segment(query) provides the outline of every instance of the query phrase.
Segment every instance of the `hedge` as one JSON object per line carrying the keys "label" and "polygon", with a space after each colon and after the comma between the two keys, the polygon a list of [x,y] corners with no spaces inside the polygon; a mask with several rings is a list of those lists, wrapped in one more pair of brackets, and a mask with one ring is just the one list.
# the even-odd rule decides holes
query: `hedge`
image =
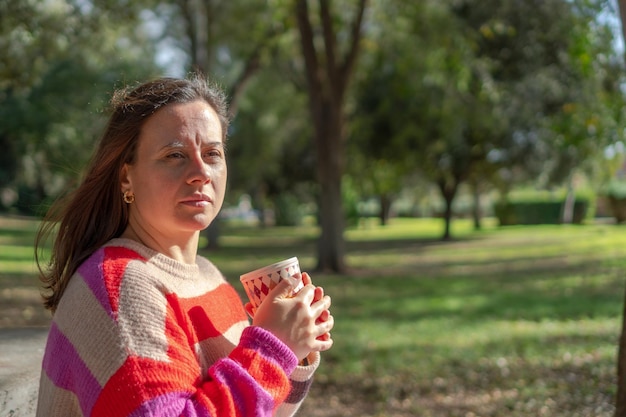
{"label": "hedge", "polygon": [[[494,208],[494,212],[501,226],[519,225],[558,224],[562,223],[562,214],[564,201],[530,201],[516,202],[508,201],[497,203]],[[575,202],[572,223],[577,224],[581,224],[586,216],[589,204],[588,200],[577,199]]]}

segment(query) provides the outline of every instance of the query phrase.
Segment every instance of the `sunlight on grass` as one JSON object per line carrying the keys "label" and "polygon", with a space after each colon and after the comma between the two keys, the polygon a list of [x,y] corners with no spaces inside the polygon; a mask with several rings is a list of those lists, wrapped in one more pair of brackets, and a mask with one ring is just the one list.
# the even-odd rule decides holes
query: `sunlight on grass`
{"label": "sunlight on grass", "polygon": [[[443,219],[424,218],[395,218],[390,220],[386,226],[380,226],[377,219],[369,219],[358,227],[346,230],[345,235],[348,240],[379,240],[402,239],[438,239],[443,235],[444,229],[444,223]],[[466,236],[474,233],[473,224],[469,219],[458,219],[453,222],[451,228],[452,235],[458,237]],[[490,218],[485,218],[482,225],[485,231],[492,230],[496,227],[496,219]]]}

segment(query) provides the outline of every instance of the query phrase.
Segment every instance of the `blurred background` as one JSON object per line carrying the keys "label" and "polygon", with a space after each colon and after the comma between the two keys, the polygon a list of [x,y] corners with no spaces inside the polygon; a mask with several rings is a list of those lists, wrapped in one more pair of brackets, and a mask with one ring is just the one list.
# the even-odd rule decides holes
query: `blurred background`
{"label": "blurred background", "polygon": [[[202,239],[203,250],[220,249],[212,257],[231,276],[294,252],[337,297],[337,344],[312,391],[305,415],[440,416],[612,416],[617,395],[615,370],[626,254],[623,232],[613,226],[626,222],[626,71],[618,0],[0,0],[0,247],[0,278],[7,315],[0,326],[43,324],[32,266],[32,236],[49,203],[76,186],[104,127],[112,91],[158,76],[182,76],[200,69],[229,94],[233,120],[228,139],[229,183],[224,210]],[[241,263],[242,253],[256,258],[249,265]],[[28,307],[15,301],[27,292]],[[354,281],[355,265],[364,280]]]}
{"label": "blurred background", "polygon": [[[626,195],[624,176],[624,53],[617,3],[606,0],[462,0],[386,1],[176,0],[1,0],[0,15],[0,211],[39,216],[51,200],[76,184],[106,120],[108,99],[114,90],[158,75],[181,76],[199,68],[230,93],[233,119],[229,143],[230,179],[226,215],[267,224],[295,224],[308,215],[320,220],[326,241],[338,240],[335,229],[357,224],[360,217],[378,216],[383,224],[392,216],[438,216],[449,222],[453,215],[472,217],[479,228],[481,217],[496,214],[503,223],[540,221],[579,222],[586,218],[619,216],[610,202]],[[549,219],[522,218],[517,203],[552,204]],[[341,270],[341,259],[320,252],[320,267]],[[449,227],[443,228],[442,237],[450,237]],[[340,210],[343,224],[333,219]]]}

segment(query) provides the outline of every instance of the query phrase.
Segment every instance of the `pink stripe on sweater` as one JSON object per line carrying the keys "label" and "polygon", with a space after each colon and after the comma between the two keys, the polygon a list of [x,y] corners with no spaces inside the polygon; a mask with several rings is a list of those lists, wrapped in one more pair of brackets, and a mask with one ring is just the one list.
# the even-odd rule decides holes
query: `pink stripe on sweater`
{"label": "pink stripe on sweater", "polygon": [[185,417],[211,417],[205,409],[190,399],[189,393],[183,392],[172,392],[153,398],[145,402],[127,417],[143,417],[147,415],[154,417],[168,417],[175,415]]}
{"label": "pink stripe on sweater", "polygon": [[53,323],[48,337],[48,343],[43,361],[43,369],[46,373],[49,379],[57,386],[75,393],[80,403],[81,409],[85,415],[90,415],[92,408],[101,391],[101,387],[97,381],[78,354],[74,347],[60,330],[55,323]]}
{"label": "pink stripe on sweater", "polygon": [[104,257],[104,250],[100,249],[91,256],[79,267],[77,272],[83,277],[83,279],[103,308],[111,318],[114,318],[112,309],[108,294],[102,278],[102,268],[101,268]]}
{"label": "pink stripe on sweater", "polygon": [[275,405],[273,397],[267,392],[263,390],[249,373],[242,369],[240,365],[229,358],[227,358],[217,363],[210,371],[211,376],[218,382],[228,387],[236,408],[242,416],[271,417]]}

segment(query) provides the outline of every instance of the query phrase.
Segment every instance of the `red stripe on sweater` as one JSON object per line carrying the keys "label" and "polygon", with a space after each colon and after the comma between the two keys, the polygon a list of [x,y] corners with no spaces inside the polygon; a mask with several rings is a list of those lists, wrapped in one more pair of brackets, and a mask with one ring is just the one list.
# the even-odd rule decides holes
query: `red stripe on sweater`
{"label": "red stripe on sweater", "polygon": [[112,311],[116,318],[119,305],[120,286],[128,263],[134,260],[146,260],[135,251],[122,247],[105,247],[104,261],[102,264],[102,274],[108,295]]}
{"label": "red stripe on sweater", "polygon": [[158,396],[175,392],[192,396],[194,387],[193,383],[197,376],[197,370],[192,367],[185,368],[186,363],[168,363],[146,358],[130,357],[125,362],[109,380],[104,387],[93,409],[92,416],[97,417],[108,417],[127,416],[143,404]]}
{"label": "red stripe on sweater", "polygon": [[188,342],[192,345],[198,342],[209,338],[221,336],[236,323],[248,320],[240,298],[234,289],[225,282],[212,291],[196,297],[188,298],[179,298],[171,294],[167,296],[168,308],[168,315],[172,313],[174,322],[179,326],[185,323],[185,332],[193,338]]}
{"label": "red stripe on sweater", "polygon": [[152,401],[159,397],[168,396],[170,410],[190,406],[192,400],[195,404],[191,407],[200,406],[212,415],[224,417],[245,417],[242,415],[257,415],[262,410],[267,410],[262,392],[267,393],[274,409],[288,396],[290,386],[287,376],[279,365],[256,350],[239,346],[230,354],[233,360],[216,364],[211,370],[211,377],[201,378],[195,357],[181,339],[182,332],[176,331],[168,325],[167,333],[174,337],[168,338],[172,343],[167,351],[171,361],[164,362],[148,358],[130,357],[107,382],[93,408],[92,417],[116,417],[127,416],[142,406],[147,410],[159,405],[158,401]]}

